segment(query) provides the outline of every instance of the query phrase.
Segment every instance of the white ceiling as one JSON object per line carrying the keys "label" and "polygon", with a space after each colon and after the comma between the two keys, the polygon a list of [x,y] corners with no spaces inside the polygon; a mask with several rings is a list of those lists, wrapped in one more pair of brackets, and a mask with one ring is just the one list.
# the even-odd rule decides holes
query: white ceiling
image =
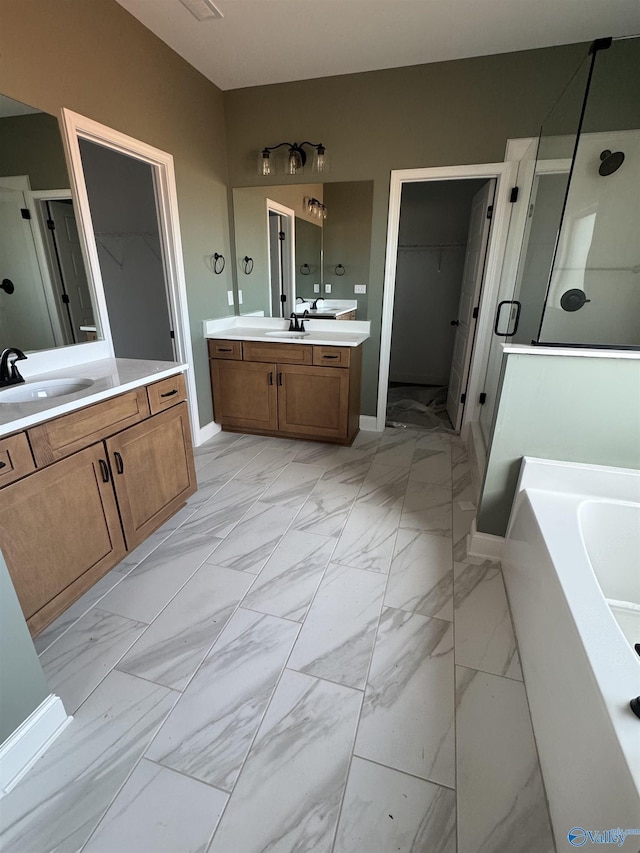
{"label": "white ceiling", "polygon": [[199,22],[179,0],[117,0],[134,16],[222,90],[433,62],[591,40],[598,37],[628,35],[640,32],[640,5],[638,0],[213,0],[225,17]]}

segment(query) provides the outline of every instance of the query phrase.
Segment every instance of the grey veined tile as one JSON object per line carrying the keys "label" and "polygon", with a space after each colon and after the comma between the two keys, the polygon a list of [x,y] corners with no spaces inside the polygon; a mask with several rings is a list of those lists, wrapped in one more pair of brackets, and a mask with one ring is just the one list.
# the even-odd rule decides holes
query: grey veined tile
{"label": "grey veined tile", "polygon": [[316,592],[335,546],[335,539],[299,531],[289,531],[283,538],[243,601],[243,607],[297,621],[302,621]]}
{"label": "grey veined tile", "polygon": [[403,853],[456,853],[456,795],[452,790],[355,757],[352,762],[333,853],[389,853],[394,850]]}
{"label": "grey veined tile", "polygon": [[296,638],[299,626],[293,622],[240,609],[233,616],[147,752],[147,757],[169,767],[227,791],[233,786]]}
{"label": "grey veined tile", "polygon": [[218,565],[247,572],[253,574],[258,574],[282,538],[296,514],[296,510],[290,507],[266,504],[258,501],[250,509],[243,518],[208,558],[208,562]]}
{"label": "grey veined tile", "polygon": [[400,514],[400,503],[395,504],[389,507],[357,501],[356,502],[339,540],[332,558],[333,562],[358,568],[387,573],[391,561]]}
{"label": "grey veined tile", "polygon": [[448,622],[390,608],[383,608],[368,681],[355,750],[359,756],[449,787],[455,785],[454,728],[454,694],[453,625]]}
{"label": "grey veined tile", "polygon": [[457,664],[512,678],[522,680],[522,674],[508,605],[501,572],[498,566],[490,564],[479,565],[455,564],[455,651]]}
{"label": "grey veined tile", "polygon": [[204,563],[118,664],[119,669],[178,690],[183,690],[221,632],[253,580],[250,575]]}
{"label": "grey veined tile", "polygon": [[385,604],[392,607],[453,621],[453,583],[452,544],[450,538],[408,529],[400,529],[398,533],[385,598]]}
{"label": "grey veined tile", "polygon": [[435,484],[429,484],[410,480],[408,484],[400,523],[400,527],[423,530],[437,535],[450,536],[452,532],[451,488],[446,486]]}
{"label": "grey veined tile", "polygon": [[202,541],[217,537],[221,538],[227,535],[241,518],[260,497],[263,488],[250,483],[244,483],[236,480],[232,480],[218,490],[183,526],[182,530],[192,537]]}
{"label": "grey veined tile", "polygon": [[103,577],[78,599],[52,623],[37,636],[32,639],[37,652],[41,654],[81,617],[96,605],[100,599],[122,580],[122,575],[114,569]]}
{"label": "grey veined tile", "polygon": [[405,494],[409,475],[406,469],[384,464],[376,461],[372,463],[358,494],[358,503],[371,503],[381,506],[395,506],[403,499]]}
{"label": "grey veined tile", "polygon": [[450,486],[452,481],[451,455],[449,450],[438,450],[422,447],[416,447],[409,474],[409,478],[414,481],[439,485]]}
{"label": "grey veined tile", "polygon": [[335,565],[329,565],[295,645],[288,664],[289,668],[345,685],[361,689],[365,686],[384,591],[385,577],[376,573]]}
{"label": "grey veined tile", "polygon": [[457,666],[457,712],[456,716],[458,821],[458,853],[554,853],[555,849],[531,725],[524,685],[520,682]]}
{"label": "grey veined tile", "polygon": [[209,535],[195,536],[190,528],[182,527],[135,568],[109,593],[100,602],[100,608],[128,618],[150,623],[169,602],[178,591],[195,572],[219,542],[215,537]]}
{"label": "grey veined tile", "polygon": [[322,468],[297,462],[290,462],[271,484],[262,495],[261,500],[268,503],[273,503],[296,508],[300,508],[303,504],[324,472]]}
{"label": "grey veined tile", "polygon": [[112,672],[82,705],[69,725],[17,786],[2,799],[2,829],[0,847],[4,853],[40,853],[54,850],[58,853],[76,853],[89,837],[178,697],[178,693],[123,673]]}
{"label": "grey veined tile", "polygon": [[122,656],[139,637],[148,625],[94,608],[74,624],[68,631],[40,657],[49,688],[62,698],[67,714],[73,714],[83,701],[108,674]]}
{"label": "grey veined tile", "polygon": [[410,468],[416,447],[418,432],[408,429],[387,429],[382,435],[375,458],[377,462],[398,467]]}
{"label": "grey veined tile", "polygon": [[327,536],[338,536],[342,530],[355,500],[358,490],[357,486],[339,483],[328,480],[321,479],[317,484],[292,524],[292,528]]}
{"label": "grey veined tile", "polygon": [[362,693],[349,688],[313,678],[296,672],[285,671],[271,702],[210,848],[210,853],[245,853],[305,851],[330,853],[340,804],[346,780]]}
{"label": "grey veined tile", "polygon": [[373,458],[373,450],[356,449],[352,447],[338,447],[330,445],[322,444],[315,447],[307,447],[299,452],[296,461],[308,463],[324,469],[323,479],[354,486],[362,483]]}
{"label": "grey veined tile", "polygon": [[272,481],[278,477],[289,462],[293,461],[296,455],[296,451],[275,445],[269,445],[262,449],[237,475],[237,479],[255,484],[266,488]]}
{"label": "grey veined tile", "polygon": [[83,850],[83,853],[114,853],[119,850],[143,853],[204,853],[227,800],[227,795],[205,784],[143,759],[129,778],[102,820],[97,830]]}

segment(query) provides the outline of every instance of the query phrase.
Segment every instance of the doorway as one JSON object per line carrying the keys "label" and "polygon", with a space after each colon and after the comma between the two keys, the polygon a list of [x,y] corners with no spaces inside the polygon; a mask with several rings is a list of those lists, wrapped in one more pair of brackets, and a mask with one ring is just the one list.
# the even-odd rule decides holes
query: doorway
{"label": "doorway", "polygon": [[390,361],[387,424],[400,423],[430,429],[460,430],[462,409],[460,399],[465,392],[476,321],[473,315],[479,300],[489,235],[496,179],[469,179],[464,180],[411,182],[402,188]]}
{"label": "doorway", "polygon": [[295,303],[295,211],[270,199],[267,199],[269,275],[270,287],[271,317],[288,317],[294,309]]}
{"label": "doorway", "polygon": [[[430,263],[433,276],[437,276],[438,264],[442,274],[445,252],[459,252],[458,265],[463,267],[459,291],[449,290],[447,299],[435,300],[439,306],[451,311],[451,296],[457,296],[457,310],[443,322],[448,323],[449,371],[446,375],[447,393],[441,392],[437,405],[449,410],[450,429],[465,433],[470,420],[477,415],[479,392],[490,341],[491,324],[499,287],[499,274],[504,253],[510,216],[509,195],[517,168],[511,163],[483,164],[393,171],[391,177],[380,353],[376,427],[380,432],[386,426],[387,412],[398,271],[398,260],[405,244],[400,242],[400,225],[403,189],[412,184],[438,183],[453,186],[458,182],[473,182],[458,192],[468,199],[466,224],[472,229],[471,202],[474,195],[478,195],[474,239],[469,241],[469,230],[463,239],[428,239],[425,255],[432,255]],[[427,320],[427,308],[421,313],[413,309],[413,321],[422,331]],[[464,248],[445,248],[444,243],[464,243]],[[400,321],[396,326],[396,338],[404,336]],[[461,286],[465,276],[465,259],[468,268],[467,287]],[[466,260],[465,256],[467,244],[474,249]],[[418,357],[413,359],[424,370],[423,359]],[[438,325],[441,333],[443,324],[441,311]],[[421,331],[419,340],[428,337]],[[441,371],[438,381],[445,379]],[[447,351],[443,346],[439,355]],[[453,260],[446,260],[455,267]]]}

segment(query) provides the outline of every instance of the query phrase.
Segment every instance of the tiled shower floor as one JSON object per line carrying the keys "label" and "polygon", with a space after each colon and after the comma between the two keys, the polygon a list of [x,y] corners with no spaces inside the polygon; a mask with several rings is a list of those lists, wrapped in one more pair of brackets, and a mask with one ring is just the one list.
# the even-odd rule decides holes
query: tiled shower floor
{"label": "tiled shower floor", "polygon": [[258,853],[390,853],[396,851],[439,853],[550,853],[554,849],[524,688],[499,565],[466,556],[465,539],[475,510],[465,451],[457,436],[403,430],[359,434],[352,448],[222,433],[195,452],[200,489],[181,511],[35,640],[51,691],[61,696],[74,720],[32,770],[0,804],[3,853],[85,852],[89,853]]}

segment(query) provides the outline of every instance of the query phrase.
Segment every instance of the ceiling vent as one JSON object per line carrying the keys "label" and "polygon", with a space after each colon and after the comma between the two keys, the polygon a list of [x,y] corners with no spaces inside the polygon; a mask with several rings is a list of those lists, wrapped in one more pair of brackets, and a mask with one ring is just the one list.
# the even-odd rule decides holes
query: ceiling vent
{"label": "ceiling vent", "polygon": [[198,21],[204,21],[214,19],[219,19],[224,17],[223,13],[214,4],[211,0],[179,0],[189,10]]}

